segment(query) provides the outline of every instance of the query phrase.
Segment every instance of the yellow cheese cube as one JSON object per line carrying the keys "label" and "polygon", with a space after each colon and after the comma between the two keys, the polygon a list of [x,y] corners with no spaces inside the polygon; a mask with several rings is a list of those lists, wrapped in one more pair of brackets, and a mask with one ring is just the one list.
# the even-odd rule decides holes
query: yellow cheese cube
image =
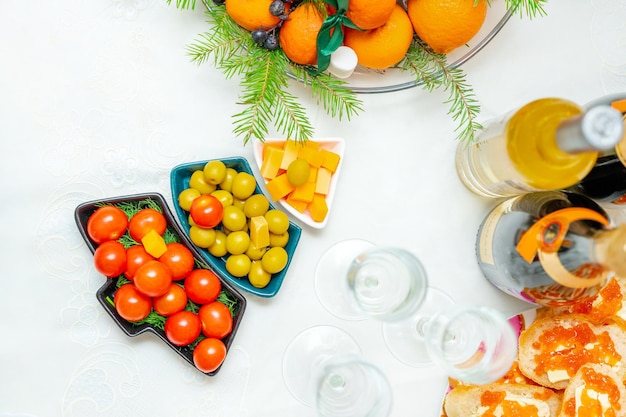
{"label": "yellow cheese cube", "polygon": [[153,257],[158,258],[164,254],[167,250],[167,246],[163,238],[159,233],[152,229],[141,239],[141,243],[142,243],[146,252],[153,256]]}
{"label": "yellow cheese cube", "polygon": [[334,152],[330,151],[326,149],[322,149],[320,152],[324,157],[323,161],[321,165],[329,170],[334,173],[339,165],[340,159],[340,155]]}
{"label": "yellow cheese cube", "polygon": [[325,197],[324,195],[315,193],[313,197],[312,202],[310,203],[308,208],[312,219],[316,222],[322,222],[326,217],[328,212],[328,208]]}
{"label": "yellow cheese cube", "polygon": [[284,155],[284,151],[276,147],[269,147],[266,149],[264,149],[264,158],[260,170],[261,175],[266,179],[273,179],[278,175],[280,168],[281,163]]}
{"label": "yellow cheese cube", "polygon": [[264,248],[268,246],[270,242],[269,233],[269,229],[267,221],[264,216],[255,216],[250,219],[249,232],[250,237],[251,241],[255,246],[257,248]]}
{"label": "yellow cheese cube", "polygon": [[300,146],[296,141],[289,139],[285,142],[284,149],[284,154],[281,162],[280,169],[286,170],[291,162],[297,159]]}
{"label": "yellow cheese cube", "polygon": [[326,195],[329,193],[331,178],[332,176],[332,172],[326,168],[320,167],[317,174],[317,178],[316,183],[315,192],[321,194]]}
{"label": "yellow cheese cube", "polygon": [[291,199],[298,201],[308,202],[312,201],[315,190],[315,183],[307,182],[302,185],[294,189],[291,194]]}
{"label": "yellow cheese cube", "polygon": [[267,183],[266,187],[273,201],[279,200],[294,190],[295,187],[289,182],[286,173],[283,173],[274,178]]}
{"label": "yellow cheese cube", "polygon": [[303,201],[293,200],[293,199],[290,193],[285,199],[285,202],[298,211],[298,212],[303,213],[305,212],[309,204],[308,202]]}
{"label": "yellow cheese cube", "polygon": [[324,160],[324,156],[319,150],[307,147],[300,148],[298,153],[298,157],[307,161],[311,167],[317,168],[321,166]]}

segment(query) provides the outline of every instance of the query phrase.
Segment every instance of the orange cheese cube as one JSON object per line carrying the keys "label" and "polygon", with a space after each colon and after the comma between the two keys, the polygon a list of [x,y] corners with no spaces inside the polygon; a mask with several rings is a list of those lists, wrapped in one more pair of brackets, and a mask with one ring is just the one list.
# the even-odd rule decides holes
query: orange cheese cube
{"label": "orange cheese cube", "polygon": [[266,185],[267,190],[271,197],[273,201],[279,200],[287,195],[293,191],[295,187],[289,183],[286,173],[282,173],[269,181]]}
{"label": "orange cheese cube", "polygon": [[309,204],[308,202],[295,200],[293,199],[291,194],[288,194],[284,201],[296,210],[301,213],[305,212]]}
{"label": "orange cheese cube", "polygon": [[276,147],[269,147],[266,149],[264,149],[264,158],[260,170],[261,175],[266,179],[272,179],[278,175],[280,168],[281,163],[285,152],[281,149]]}
{"label": "orange cheese cube", "polygon": [[617,100],[611,103],[611,106],[622,113],[626,113],[626,99],[619,99],[621,100]]}
{"label": "orange cheese cube", "polygon": [[312,140],[306,140],[303,144],[303,146],[311,149],[318,150],[320,149],[320,143]]}
{"label": "orange cheese cube", "polygon": [[281,162],[280,169],[286,170],[291,162],[297,159],[300,146],[296,141],[289,139],[285,142],[284,149],[284,153],[283,158]]}
{"label": "orange cheese cube", "polygon": [[250,240],[254,244],[256,248],[264,248],[269,246],[270,242],[269,229],[267,221],[264,216],[255,216],[250,218],[249,230]]}
{"label": "orange cheese cube", "polygon": [[307,202],[307,203],[312,201],[315,192],[315,188],[316,184],[312,182],[307,182],[302,185],[295,188],[290,196],[292,200]]}
{"label": "orange cheese cube", "polygon": [[326,168],[320,167],[318,171],[317,176],[315,191],[316,193],[326,195],[329,193],[330,185],[332,174],[332,172]]}
{"label": "orange cheese cube", "polygon": [[165,242],[163,237],[157,232],[153,228],[141,239],[141,243],[142,243],[146,252],[153,256],[153,257],[158,258],[164,254],[167,250],[167,246]]}
{"label": "orange cheese cube", "polygon": [[312,167],[310,167],[310,171],[308,180],[306,181],[315,183],[317,179],[318,168]]}
{"label": "orange cheese cube", "polygon": [[319,168],[322,164],[324,157],[322,153],[319,150],[308,147],[299,148],[298,157],[307,161],[311,167]]}
{"label": "orange cheese cube", "polygon": [[324,158],[321,166],[325,167],[334,173],[339,165],[340,159],[340,155],[334,152],[322,148],[321,152]]}
{"label": "orange cheese cube", "polygon": [[320,222],[324,221],[328,213],[328,208],[325,197],[324,195],[315,193],[312,200],[308,207],[311,217],[315,222]]}
{"label": "orange cheese cube", "polygon": [[263,143],[262,152],[262,159],[263,159],[267,158],[268,150],[272,149],[276,149],[283,150],[284,148],[284,142],[277,142],[271,141],[273,142],[265,142]]}

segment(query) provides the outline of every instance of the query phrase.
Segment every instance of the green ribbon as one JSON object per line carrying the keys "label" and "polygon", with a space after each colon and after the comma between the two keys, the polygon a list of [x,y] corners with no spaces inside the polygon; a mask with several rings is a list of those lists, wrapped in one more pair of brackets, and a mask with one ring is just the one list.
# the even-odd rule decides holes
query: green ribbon
{"label": "green ribbon", "polygon": [[325,0],[326,3],[332,6],[336,9],[336,13],[327,17],[323,23],[317,37],[317,69],[316,74],[322,73],[329,67],[331,54],[343,43],[344,35],[342,25],[357,30],[362,30],[351,21],[345,14],[348,9],[348,4],[349,0]]}

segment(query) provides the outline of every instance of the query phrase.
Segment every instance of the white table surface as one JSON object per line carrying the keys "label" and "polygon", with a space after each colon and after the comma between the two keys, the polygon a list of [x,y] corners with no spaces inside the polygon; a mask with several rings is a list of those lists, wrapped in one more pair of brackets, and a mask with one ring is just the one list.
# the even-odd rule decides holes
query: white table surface
{"label": "white table surface", "polygon": [[[455,125],[447,115],[443,92],[428,93],[418,88],[391,94],[362,96],[365,112],[348,122],[333,119],[318,108],[303,87],[294,83],[292,89],[303,98],[318,137],[345,137],[348,146],[332,214],[325,230],[305,228],[287,277],[278,295],[268,300],[249,295],[247,310],[226,362],[216,377],[204,377],[150,333],[129,339],[96,302],[95,293],[105,280],[92,267],[92,258],[74,223],[73,212],[78,203],[100,198],[155,191],[170,199],[169,170],[178,163],[239,155],[253,162],[252,149],[232,134],[232,115],[237,112],[238,80],[225,80],[221,72],[208,64],[200,66],[190,63],[185,49],[206,27],[202,11],[181,11],[161,0],[68,0],[64,2],[3,0],[0,10],[0,178],[3,194],[0,216],[2,223],[0,330],[0,416],[229,416],[311,416],[315,413],[289,394],[281,375],[282,354],[289,341],[300,332],[319,323],[338,326],[357,338],[365,358],[380,366],[393,384],[393,416],[438,416],[447,378],[437,367],[416,369],[401,364],[385,350],[379,323],[371,321],[348,322],[335,318],[322,307],[314,294],[313,273],[317,259],[334,242],[355,237],[406,247],[421,258],[435,287],[445,290],[459,302],[489,305],[511,315],[530,307],[494,289],[480,274],[474,257],[474,237],[480,221],[494,202],[471,195],[458,181],[453,164]],[[531,20],[514,16],[494,40],[463,67],[486,115],[503,113],[538,97],[559,96],[583,103],[603,95],[626,90],[626,3],[622,0],[548,0],[547,16]]]}

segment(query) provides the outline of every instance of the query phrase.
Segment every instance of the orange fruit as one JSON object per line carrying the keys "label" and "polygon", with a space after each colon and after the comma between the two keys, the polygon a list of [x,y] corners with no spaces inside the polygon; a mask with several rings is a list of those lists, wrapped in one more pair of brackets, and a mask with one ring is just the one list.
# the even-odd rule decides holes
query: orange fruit
{"label": "orange fruit", "polygon": [[481,0],[474,6],[475,0],[408,0],[407,8],[409,17],[418,36],[437,53],[445,54],[467,43],[480,29],[485,20],[487,9],[486,1]]}
{"label": "orange fruit", "polygon": [[280,46],[287,57],[292,61],[298,64],[307,65],[317,64],[317,53],[316,48],[317,40],[317,36],[324,20],[323,16],[317,7],[312,3],[304,3],[291,11],[287,20],[285,20],[280,29],[279,36]]}
{"label": "orange fruit", "polygon": [[375,69],[384,69],[393,66],[402,60],[406,54],[412,41],[414,32],[409,17],[403,8],[399,5],[395,5],[391,15],[384,25],[377,28],[365,31],[360,31],[346,27],[344,34],[344,45],[353,49],[358,57],[358,63],[363,66]]}
{"label": "orange fruit", "polygon": [[389,18],[396,5],[396,0],[349,0],[346,16],[358,27],[365,30],[371,29],[382,26]]}
{"label": "orange fruit", "polygon": [[[238,24],[242,27],[250,31],[257,29],[270,28],[278,24],[280,20],[277,16],[272,15],[269,10],[272,0],[225,0],[225,6],[227,14]],[[284,6],[288,6],[287,2]]]}

